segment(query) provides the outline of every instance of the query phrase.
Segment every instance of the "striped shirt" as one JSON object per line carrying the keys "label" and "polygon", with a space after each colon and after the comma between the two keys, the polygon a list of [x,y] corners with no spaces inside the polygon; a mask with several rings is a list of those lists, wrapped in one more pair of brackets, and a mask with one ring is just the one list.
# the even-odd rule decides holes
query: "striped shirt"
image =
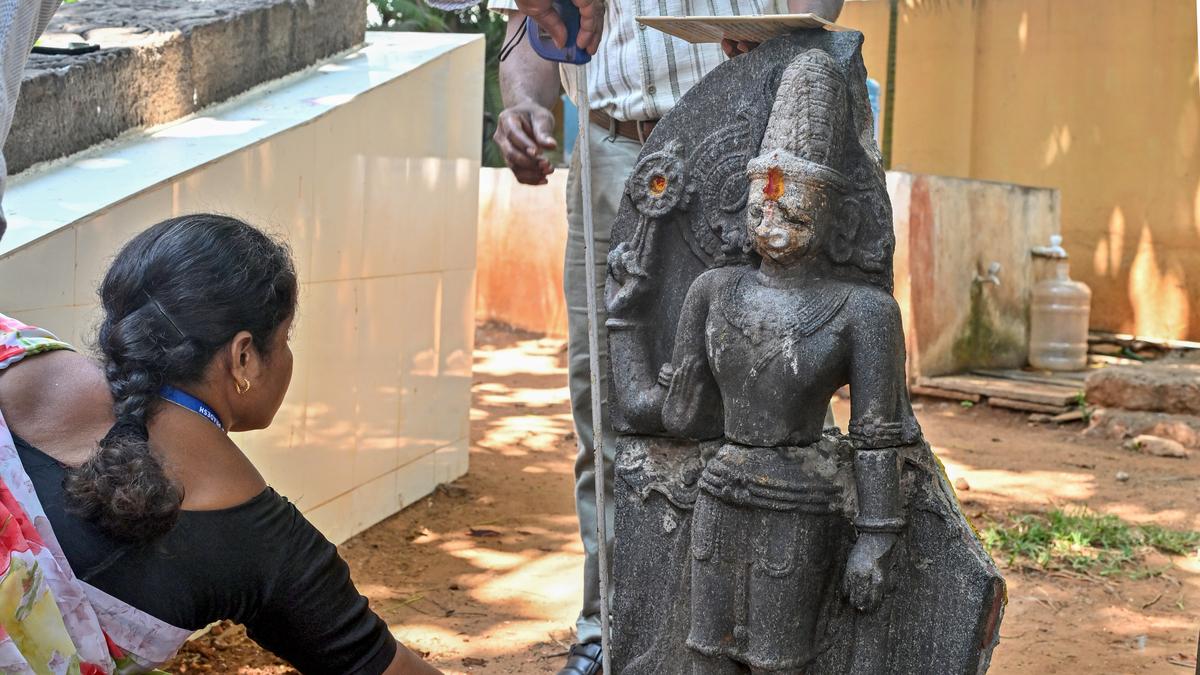
{"label": "striped shirt", "polygon": [[[608,0],[600,46],[596,54],[586,66],[590,107],[607,113],[619,121],[656,120],[664,116],[693,85],[727,58],[718,44],[693,44],[636,23],[636,16],[726,16],[788,13],[787,0]],[[576,71],[574,66],[561,66],[560,73],[564,88],[573,101],[576,97]],[[498,11],[517,11],[515,0],[490,0],[488,8]]]}

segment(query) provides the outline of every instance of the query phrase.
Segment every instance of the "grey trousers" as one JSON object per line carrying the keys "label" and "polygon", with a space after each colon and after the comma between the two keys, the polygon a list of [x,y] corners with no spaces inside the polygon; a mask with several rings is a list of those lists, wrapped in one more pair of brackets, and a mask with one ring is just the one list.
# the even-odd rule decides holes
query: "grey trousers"
{"label": "grey trousers", "polygon": [[[566,199],[569,230],[564,264],[564,288],[568,315],[569,355],[569,385],[578,449],[575,467],[577,512],[585,554],[583,607],[577,622],[578,642],[600,642],[601,632],[593,430],[588,342],[582,187],[578,144],[572,156]],[[611,227],[620,205],[626,180],[633,170],[641,147],[641,143],[620,137],[611,138],[607,129],[593,125],[590,131],[592,209],[595,238],[599,312],[602,391],[607,392],[608,359],[603,300],[606,260],[611,238]],[[606,517],[610,539],[606,544],[611,555],[613,524],[612,502],[614,435],[607,423],[603,436],[606,473]]]}

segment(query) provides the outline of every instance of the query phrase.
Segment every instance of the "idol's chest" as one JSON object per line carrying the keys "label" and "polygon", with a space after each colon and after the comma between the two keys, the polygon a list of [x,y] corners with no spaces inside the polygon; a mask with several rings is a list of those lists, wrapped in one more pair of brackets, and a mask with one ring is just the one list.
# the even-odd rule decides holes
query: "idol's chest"
{"label": "idol's chest", "polygon": [[760,285],[746,274],[733,279],[718,293],[706,326],[706,338],[709,358],[718,379],[726,382],[781,377],[794,382],[797,376],[818,376],[839,368],[842,347],[840,314],[850,292],[842,286],[830,284],[804,288],[773,288]]}

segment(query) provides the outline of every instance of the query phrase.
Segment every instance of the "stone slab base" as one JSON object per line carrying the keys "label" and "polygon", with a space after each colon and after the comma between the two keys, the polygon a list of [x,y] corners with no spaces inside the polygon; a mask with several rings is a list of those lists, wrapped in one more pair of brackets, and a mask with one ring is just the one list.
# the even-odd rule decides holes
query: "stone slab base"
{"label": "stone slab base", "polygon": [[61,6],[42,41],[51,45],[83,40],[101,45],[101,51],[79,56],[32,56],[26,70],[12,129],[4,148],[10,174],[22,171],[35,163],[67,156],[114,137],[131,128],[168,123],[364,42],[367,0],[223,0],[199,3],[192,0],[91,0]]}
{"label": "stone slab base", "polygon": [[1151,435],[1176,441],[1187,448],[1200,449],[1200,416],[1192,415],[1175,415],[1157,412],[1135,411],[1105,408],[1096,410],[1092,413],[1087,435],[1122,441],[1142,435]]}
{"label": "stone slab base", "polygon": [[1100,407],[1192,415],[1200,415],[1200,363],[1180,362],[1159,362],[1133,366],[1123,366],[1104,368],[1089,375],[1086,382],[1086,394],[1089,404]]}

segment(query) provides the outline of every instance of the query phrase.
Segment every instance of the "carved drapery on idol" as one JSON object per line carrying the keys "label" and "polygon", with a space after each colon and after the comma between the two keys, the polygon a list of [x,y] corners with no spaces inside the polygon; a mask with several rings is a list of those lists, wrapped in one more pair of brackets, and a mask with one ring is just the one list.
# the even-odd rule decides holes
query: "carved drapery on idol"
{"label": "carved drapery on idol", "polygon": [[[610,413],[617,431],[614,665],[620,673],[851,673],[982,672],[998,639],[1004,582],[964,519],[910,408],[904,372],[904,339],[898,307],[891,295],[892,215],[867,101],[860,35],[817,30],[781,37],[722,65],[696,86],[654,130],[627,185],[609,256]],[[826,423],[826,409],[834,392],[849,384],[852,409],[845,434]]]}

